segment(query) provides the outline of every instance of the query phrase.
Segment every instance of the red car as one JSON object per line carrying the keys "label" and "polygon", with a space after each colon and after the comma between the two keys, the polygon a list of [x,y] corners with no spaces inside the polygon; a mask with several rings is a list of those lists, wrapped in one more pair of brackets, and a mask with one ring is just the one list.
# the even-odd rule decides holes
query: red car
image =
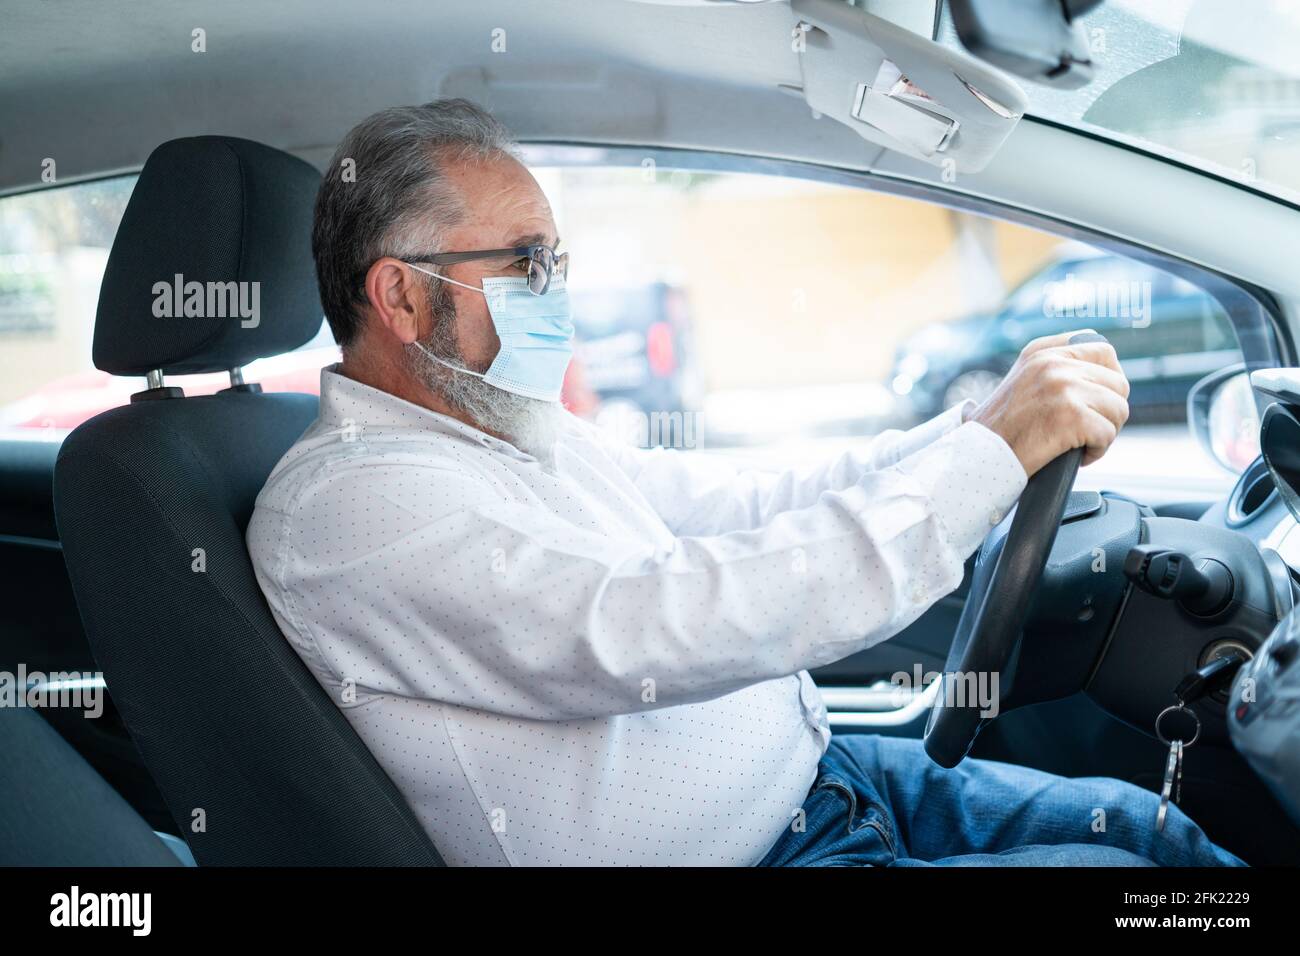
{"label": "red car", "polygon": [[[0,408],[0,426],[67,431],[101,412],[128,403],[131,395],[145,388],[142,378],[116,376],[93,369],[89,371],[61,377],[39,388],[27,396]],[[245,369],[246,381],[260,383],[264,390],[319,394],[320,369],[341,359],[336,345],[303,349],[254,363]],[[575,359],[566,374],[562,399],[567,408],[583,417],[594,414],[600,399],[584,382],[584,372]],[[171,376],[166,384],[181,386],[187,395],[212,394],[231,385],[225,373]]]}

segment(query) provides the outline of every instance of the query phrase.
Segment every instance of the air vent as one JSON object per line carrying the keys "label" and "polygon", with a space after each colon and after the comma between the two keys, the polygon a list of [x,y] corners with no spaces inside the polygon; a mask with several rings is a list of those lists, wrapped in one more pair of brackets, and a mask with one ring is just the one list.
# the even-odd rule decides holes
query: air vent
{"label": "air vent", "polygon": [[1273,478],[1262,457],[1252,462],[1244,471],[1229,495],[1226,512],[1226,523],[1235,528],[1248,522],[1275,499],[1277,491]]}

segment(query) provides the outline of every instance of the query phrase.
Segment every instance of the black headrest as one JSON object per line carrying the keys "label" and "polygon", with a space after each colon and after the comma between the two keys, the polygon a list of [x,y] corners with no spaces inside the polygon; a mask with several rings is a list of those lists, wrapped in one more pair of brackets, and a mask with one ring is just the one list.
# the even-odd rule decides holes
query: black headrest
{"label": "black headrest", "polygon": [[321,176],[312,166],[288,154],[248,140],[214,135],[172,140],[155,149],[142,170],[119,227],[101,285],[92,356],[98,369],[120,375],[142,375],[154,369],[177,373],[220,371],[291,350],[315,336],[323,318],[314,272],[310,241],[313,204]]}

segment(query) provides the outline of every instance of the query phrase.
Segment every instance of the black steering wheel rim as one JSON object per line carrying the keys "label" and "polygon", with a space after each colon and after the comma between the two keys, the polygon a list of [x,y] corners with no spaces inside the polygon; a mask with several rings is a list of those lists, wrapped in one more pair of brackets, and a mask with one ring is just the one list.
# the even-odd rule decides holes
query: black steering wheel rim
{"label": "black steering wheel rim", "polygon": [[[968,753],[982,727],[994,717],[986,716],[980,700],[968,700],[964,692],[969,676],[991,688],[990,675],[998,675],[999,681],[1016,655],[1028,609],[1056,537],[1083,454],[1083,448],[1073,449],[1055,459],[1030,478],[1011,516],[1006,539],[995,559],[978,562],[925,730],[924,747],[931,759],[947,769],[956,766]],[[1069,340],[1070,345],[1105,340],[1103,335],[1082,332]]]}

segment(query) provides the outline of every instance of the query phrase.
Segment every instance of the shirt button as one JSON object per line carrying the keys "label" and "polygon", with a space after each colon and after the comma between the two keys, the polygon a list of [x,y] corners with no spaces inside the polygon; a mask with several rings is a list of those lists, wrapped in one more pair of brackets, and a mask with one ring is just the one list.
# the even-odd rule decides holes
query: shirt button
{"label": "shirt button", "polygon": [[928,589],[923,585],[919,585],[914,588],[912,596],[914,603],[921,605],[928,604]]}
{"label": "shirt button", "polygon": [[1003,518],[1002,512],[996,509],[989,513],[989,524],[992,526],[996,526]]}

